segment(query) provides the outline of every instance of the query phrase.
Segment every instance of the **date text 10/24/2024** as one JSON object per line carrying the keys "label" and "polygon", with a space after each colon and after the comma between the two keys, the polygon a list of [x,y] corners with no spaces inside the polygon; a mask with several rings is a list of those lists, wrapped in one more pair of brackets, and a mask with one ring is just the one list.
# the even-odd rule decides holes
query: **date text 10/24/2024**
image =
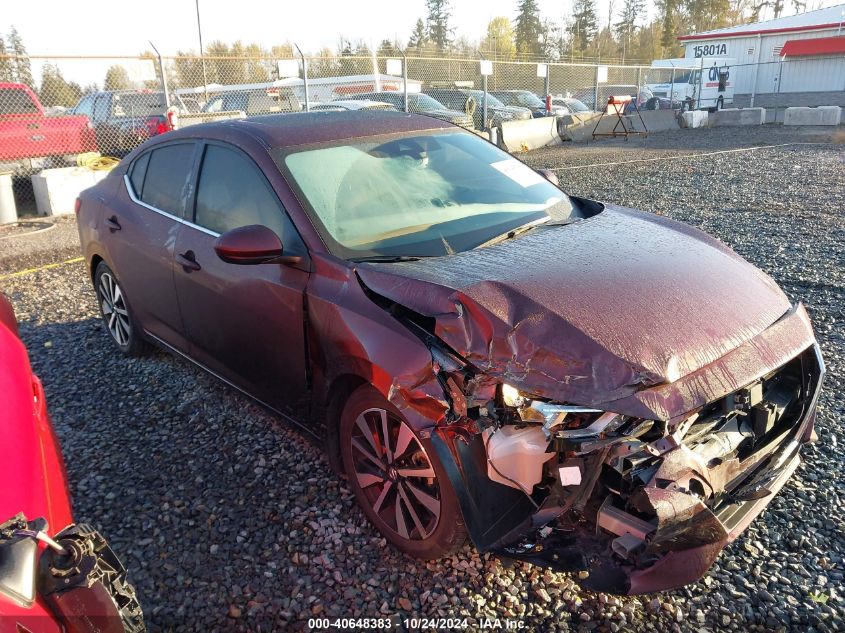
{"label": "date text 10/24/2024", "polygon": [[439,631],[460,630],[494,630],[515,631],[523,629],[525,624],[522,620],[507,618],[481,618],[477,619],[463,618],[441,618],[409,617],[405,618],[395,616],[391,617],[367,618],[309,618],[308,623],[308,630],[382,631],[399,629],[407,631],[426,630],[434,629]]}

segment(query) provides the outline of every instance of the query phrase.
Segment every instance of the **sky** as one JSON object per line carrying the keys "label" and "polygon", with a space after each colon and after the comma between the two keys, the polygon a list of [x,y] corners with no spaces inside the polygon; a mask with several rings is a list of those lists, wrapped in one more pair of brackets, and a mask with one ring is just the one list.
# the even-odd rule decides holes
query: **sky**
{"label": "sky", "polygon": [[[17,28],[31,57],[137,55],[149,48],[148,40],[152,41],[164,56],[173,55],[179,50],[198,50],[196,0],[149,0],[143,3],[118,1],[81,4],[66,0],[40,0],[37,5],[23,0],[1,0],[0,34],[5,34],[12,25]],[[303,51],[315,53],[325,46],[335,50],[341,35],[354,42],[360,39],[377,44],[381,39],[398,37],[402,42],[407,41],[417,19],[425,15],[425,0],[319,0],[315,2],[244,0],[199,0],[204,45],[217,39],[230,43],[240,39],[247,43],[256,42],[266,47],[287,42],[297,43]],[[497,15],[515,19],[517,0],[451,0],[452,23],[456,35],[478,40],[485,36],[488,21]],[[102,80],[103,70],[110,62],[56,60],[65,77],[83,84]],[[559,22],[571,12],[572,0],[538,0],[541,16]],[[809,0],[808,9],[837,4],[843,0]],[[601,23],[607,23],[608,0],[597,0]],[[33,59],[33,70],[38,80],[43,60]],[[788,1],[784,16],[795,12]],[[625,0],[611,0],[620,10]],[[650,12],[656,11],[654,2],[646,2]]]}

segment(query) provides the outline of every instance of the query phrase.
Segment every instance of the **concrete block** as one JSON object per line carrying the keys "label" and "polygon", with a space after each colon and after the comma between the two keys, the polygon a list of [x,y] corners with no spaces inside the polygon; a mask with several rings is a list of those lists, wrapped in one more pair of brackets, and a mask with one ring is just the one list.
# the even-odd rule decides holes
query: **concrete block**
{"label": "concrete block", "polygon": [[821,125],[821,113],[817,108],[807,107],[787,107],[784,112],[784,125],[796,126],[801,125]]}
{"label": "concrete block", "polygon": [[65,168],[45,169],[31,177],[38,214],[45,216],[67,214],[74,213],[75,201],[81,191],[94,185],[107,176],[109,172],[104,170],[96,171],[79,167],[67,167]]}
{"label": "concrete block", "polygon": [[817,108],[821,113],[821,125],[835,126],[840,124],[842,120],[842,108],[839,106],[820,106]]}
{"label": "concrete block", "polygon": [[558,133],[556,117],[543,117],[528,120],[514,121],[506,121],[501,124],[500,145],[510,152],[526,151],[552,145],[561,144],[561,138]]}
{"label": "concrete block", "polygon": [[626,125],[631,124],[634,131],[643,131],[643,122],[648,132],[657,132],[680,129],[678,118],[674,110],[641,110],[642,124],[636,112],[626,117]]}
{"label": "concrete block", "polygon": [[707,127],[709,114],[706,110],[695,110],[691,111],[686,111],[681,114],[681,126],[685,128],[694,128]]}
{"label": "concrete block", "polygon": [[766,113],[765,108],[755,107],[753,108],[731,109],[724,109],[711,113],[708,118],[708,123],[710,127],[727,126],[735,126],[762,125],[765,121]]}

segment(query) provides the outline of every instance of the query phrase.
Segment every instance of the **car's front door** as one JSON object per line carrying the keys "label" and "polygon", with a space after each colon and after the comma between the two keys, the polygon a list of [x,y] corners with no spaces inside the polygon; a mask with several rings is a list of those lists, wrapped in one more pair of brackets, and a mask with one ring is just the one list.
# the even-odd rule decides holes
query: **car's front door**
{"label": "car's front door", "polygon": [[180,141],[157,146],[134,159],[127,170],[123,185],[126,189],[125,204],[116,205],[106,212],[104,219],[110,237],[107,241],[108,259],[128,295],[139,323],[146,331],[175,348],[186,351],[181,321],[174,288],[174,249],[178,230],[184,217],[187,201],[191,196],[191,183],[197,144],[192,141]]}
{"label": "car's front door", "polygon": [[305,247],[278,198],[258,166],[242,151],[226,144],[208,143],[204,148],[198,172],[193,217],[181,228],[176,241],[175,287],[193,358],[213,372],[276,409],[300,420],[308,404],[303,309],[304,291],[308,280],[307,263],[295,266],[275,263],[254,265],[231,264],[220,259],[214,249],[216,238],[222,233],[241,226],[260,224],[271,228],[282,240],[286,254],[306,255]]}

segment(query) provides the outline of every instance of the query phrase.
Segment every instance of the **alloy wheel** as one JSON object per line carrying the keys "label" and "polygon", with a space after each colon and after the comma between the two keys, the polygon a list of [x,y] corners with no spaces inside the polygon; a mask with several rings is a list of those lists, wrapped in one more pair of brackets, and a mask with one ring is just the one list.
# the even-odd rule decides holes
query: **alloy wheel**
{"label": "alloy wheel", "polygon": [[106,272],[100,275],[99,290],[101,309],[108,328],[111,335],[120,346],[128,345],[131,331],[131,327],[128,310],[123,293],[111,273]]}
{"label": "alloy wheel", "polygon": [[354,470],[357,482],[374,512],[389,529],[406,540],[424,540],[434,532],[439,521],[441,510],[440,490],[435,471],[425,450],[409,426],[395,415],[381,408],[371,408],[364,411],[356,418],[351,437],[351,446]]}

